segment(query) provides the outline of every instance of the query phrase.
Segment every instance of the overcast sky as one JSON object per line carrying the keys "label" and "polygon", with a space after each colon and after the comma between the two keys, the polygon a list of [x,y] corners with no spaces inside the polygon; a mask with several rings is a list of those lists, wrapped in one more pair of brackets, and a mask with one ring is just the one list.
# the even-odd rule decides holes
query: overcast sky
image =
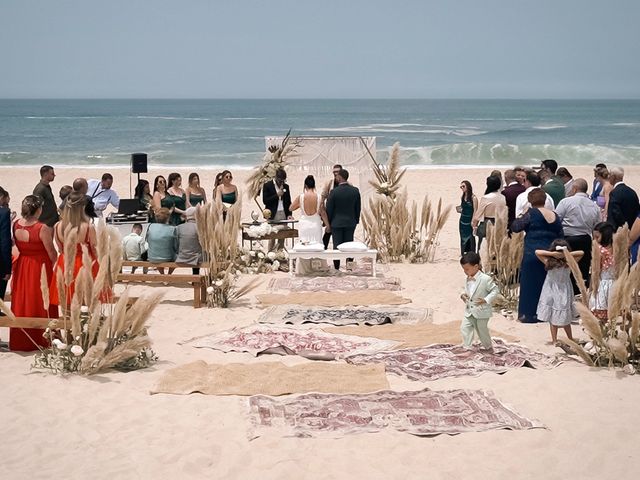
{"label": "overcast sky", "polygon": [[597,1],[585,0],[394,0],[262,0],[0,0],[0,98],[15,98],[459,98],[640,98],[640,0]]}

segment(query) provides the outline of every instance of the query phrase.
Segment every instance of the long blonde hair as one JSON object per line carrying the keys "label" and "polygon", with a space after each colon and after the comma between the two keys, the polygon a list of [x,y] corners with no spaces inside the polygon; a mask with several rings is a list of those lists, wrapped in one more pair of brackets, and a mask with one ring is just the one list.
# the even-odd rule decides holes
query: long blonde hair
{"label": "long blonde hair", "polygon": [[83,193],[74,191],[67,196],[61,217],[61,230],[64,232],[68,225],[78,228],[83,224],[89,224],[90,220],[85,211],[87,200],[87,196]]}

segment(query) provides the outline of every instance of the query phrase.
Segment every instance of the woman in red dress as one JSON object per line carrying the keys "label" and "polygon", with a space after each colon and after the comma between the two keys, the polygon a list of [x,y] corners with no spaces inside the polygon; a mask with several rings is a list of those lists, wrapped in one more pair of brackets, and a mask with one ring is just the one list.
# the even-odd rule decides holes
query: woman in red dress
{"label": "woman in red dress", "polygon": [[[42,201],[39,196],[29,195],[23,200],[21,210],[22,218],[13,224],[13,235],[19,255],[13,266],[11,307],[14,314],[19,317],[58,318],[58,308],[54,305],[45,308],[41,292],[41,272],[44,265],[49,283],[53,277],[52,273],[57,254],[54,247],[51,228],[37,221],[42,211]],[[48,342],[43,336],[44,330],[36,328],[11,328],[9,344],[11,351],[33,351],[39,347],[48,348]]]}
{"label": "woman in red dress", "polygon": [[[67,198],[62,212],[61,219],[54,227],[54,239],[60,253],[55,265],[53,278],[50,284],[51,304],[60,305],[59,293],[57,288],[56,273],[59,269],[64,273],[65,260],[64,255],[64,244],[67,240],[64,236],[66,228],[70,225],[77,230],[77,243],[73,269],[73,278],[66,293],[67,308],[71,303],[74,292],[75,280],[82,265],[82,245],[86,246],[92,262],[92,275],[95,279],[99,269],[96,251],[96,231],[85,211],[86,197],[82,192],[72,192]],[[105,291],[100,298],[109,296]]]}

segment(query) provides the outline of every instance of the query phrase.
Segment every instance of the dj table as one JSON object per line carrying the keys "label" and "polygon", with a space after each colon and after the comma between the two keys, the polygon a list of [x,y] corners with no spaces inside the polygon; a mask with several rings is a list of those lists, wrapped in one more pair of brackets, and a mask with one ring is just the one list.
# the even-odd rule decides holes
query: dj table
{"label": "dj table", "polygon": [[105,220],[108,225],[116,227],[122,236],[123,237],[131,233],[132,226],[137,223],[141,224],[143,229],[142,237],[144,237],[149,224],[149,219],[148,215],[145,211],[144,213],[138,213],[129,215],[113,213],[108,216]]}

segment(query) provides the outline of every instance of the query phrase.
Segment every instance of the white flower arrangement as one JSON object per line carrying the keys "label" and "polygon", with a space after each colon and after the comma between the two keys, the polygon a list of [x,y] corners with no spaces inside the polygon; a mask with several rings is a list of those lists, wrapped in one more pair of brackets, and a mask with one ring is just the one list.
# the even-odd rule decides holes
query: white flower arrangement
{"label": "white flower arrangement", "polygon": [[[239,272],[252,274],[255,273],[266,273],[279,270],[288,271],[288,256],[285,250],[277,251],[279,252],[271,251],[265,252],[258,241],[259,248],[252,250],[245,250],[237,257],[236,267]],[[254,241],[254,246],[257,244]]]}
{"label": "white flower arrangement", "polygon": [[262,222],[261,224],[255,225],[250,226],[246,231],[247,235],[252,238],[258,238],[266,236],[274,231],[273,227],[267,222]]}

